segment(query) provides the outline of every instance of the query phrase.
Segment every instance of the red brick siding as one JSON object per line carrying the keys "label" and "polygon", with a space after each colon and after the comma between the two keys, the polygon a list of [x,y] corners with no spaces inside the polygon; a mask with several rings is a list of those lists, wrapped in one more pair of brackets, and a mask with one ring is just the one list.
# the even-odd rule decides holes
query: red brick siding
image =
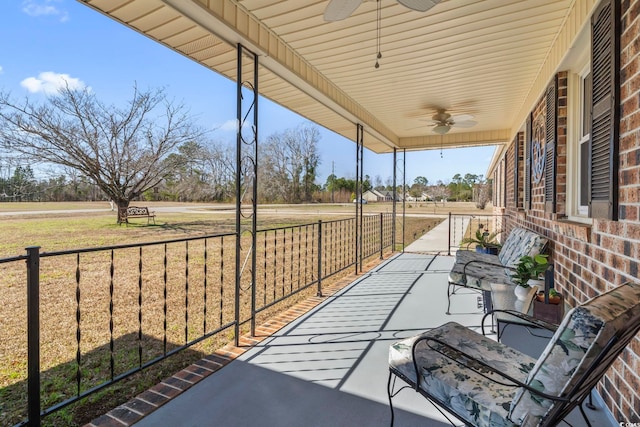
{"label": "red brick siding", "polygon": [[[568,222],[562,219],[566,213],[567,161],[567,73],[558,73],[558,127],[556,192],[557,196],[556,214],[544,214],[544,179],[538,184],[532,183],[532,210],[516,210],[513,192],[507,194],[507,229],[518,226],[533,230],[549,237],[551,259],[555,266],[555,279],[556,285],[572,305],[580,304],[591,298],[628,280],[638,280],[640,264],[640,19],[640,0],[622,0],[621,68],[621,112],[619,166],[619,221],[594,220],[592,226]],[[608,372],[599,390],[615,419],[627,422],[640,422],[640,337],[636,337]],[[542,93],[540,101],[533,110],[533,118],[546,113]],[[512,161],[514,151],[511,147],[505,154],[506,161]],[[506,180],[513,182],[513,170],[509,170]]]}

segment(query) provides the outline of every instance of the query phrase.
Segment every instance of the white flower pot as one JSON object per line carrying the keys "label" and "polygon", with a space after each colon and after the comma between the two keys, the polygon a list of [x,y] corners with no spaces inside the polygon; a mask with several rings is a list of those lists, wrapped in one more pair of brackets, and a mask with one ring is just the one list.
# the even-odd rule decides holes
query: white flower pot
{"label": "white flower pot", "polygon": [[531,288],[526,288],[520,285],[516,285],[514,291],[516,298],[521,301],[525,301],[530,292]]}

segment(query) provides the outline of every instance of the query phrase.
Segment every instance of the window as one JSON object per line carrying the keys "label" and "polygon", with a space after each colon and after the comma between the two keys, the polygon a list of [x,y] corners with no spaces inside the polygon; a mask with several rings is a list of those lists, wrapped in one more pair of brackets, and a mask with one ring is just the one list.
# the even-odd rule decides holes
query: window
{"label": "window", "polygon": [[[589,218],[617,219],[618,211],[618,157],[619,95],[619,2],[611,0],[602,0],[592,15],[591,26],[587,28],[584,35],[578,43],[578,48],[586,53],[577,61],[568,66],[576,71],[570,74],[568,87],[569,91],[570,124],[568,128],[567,194],[568,198],[567,214],[573,219],[586,222]],[[590,51],[590,58],[586,56]]]}

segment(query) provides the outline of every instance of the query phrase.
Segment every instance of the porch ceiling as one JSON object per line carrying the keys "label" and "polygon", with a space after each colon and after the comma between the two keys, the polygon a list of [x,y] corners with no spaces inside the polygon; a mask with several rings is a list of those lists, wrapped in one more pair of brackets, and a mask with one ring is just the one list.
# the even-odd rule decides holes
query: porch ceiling
{"label": "porch ceiling", "polygon": [[[355,138],[355,123],[361,123],[365,130],[364,145],[375,152],[390,152],[394,148],[411,150],[507,143],[518,130],[528,112],[590,14],[595,0],[444,0],[425,13],[412,11],[391,0],[382,0],[380,68],[376,69],[376,1],[365,0],[351,17],[339,22],[325,23],[322,15],[329,0],[79,0],[207,67],[234,80],[236,76],[236,43],[242,43],[261,57],[259,88],[262,95],[351,140]],[[445,108],[452,114],[472,114],[477,124],[471,128],[454,128],[444,136],[433,134],[427,121],[435,112],[436,107]]]}

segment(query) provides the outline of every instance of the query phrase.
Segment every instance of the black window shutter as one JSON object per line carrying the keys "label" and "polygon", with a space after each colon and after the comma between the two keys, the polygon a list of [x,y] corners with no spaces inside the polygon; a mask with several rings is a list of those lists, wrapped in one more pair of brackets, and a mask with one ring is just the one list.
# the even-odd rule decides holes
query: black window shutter
{"label": "black window shutter", "polygon": [[557,136],[557,74],[548,87],[546,93],[546,118],[545,157],[545,212],[552,213],[556,211],[556,149],[555,151]]}
{"label": "black window shutter", "polygon": [[506,153],[503,160],[503,167],[502,180],[504,184],[503,187],[503,195],[502,193],[503,202],[502,206],[505,207],[507,206],[507,158]]}
{"label": "black window shutter", "polygon": [[514,205],[516,209],[521,208],[519,197],[519,164],[520,146],[519,148],[520,142],[520,133],[518,133],[515,138],[514,149],[514,179],[513,183],[514,187]]}
{"label": "black window shutter", "polygon": [[497,168],[495,172],[494,170],[493,181],[493,186],[492,203],[494,207],[497,207],[497,199],[498,189],[499,183],[497,179]]}
{"label": "black window shutter", "polygon": [[592,17],[592,52],[591,59],[592,65],[591,144],[590,217],[617,220],[618,212],[618,150],[619,128],[619,94],[620,78],[619,74],[620,30],[620,2],[615,0],[603,0],[597,8]]}
{"label": "black window shutter", "polygon": [[526,122],[525,135],[525,171],[524,194],[524,209],[531,209],[531,165],[532,143],[532,119],[530,114],[527,118]]}

